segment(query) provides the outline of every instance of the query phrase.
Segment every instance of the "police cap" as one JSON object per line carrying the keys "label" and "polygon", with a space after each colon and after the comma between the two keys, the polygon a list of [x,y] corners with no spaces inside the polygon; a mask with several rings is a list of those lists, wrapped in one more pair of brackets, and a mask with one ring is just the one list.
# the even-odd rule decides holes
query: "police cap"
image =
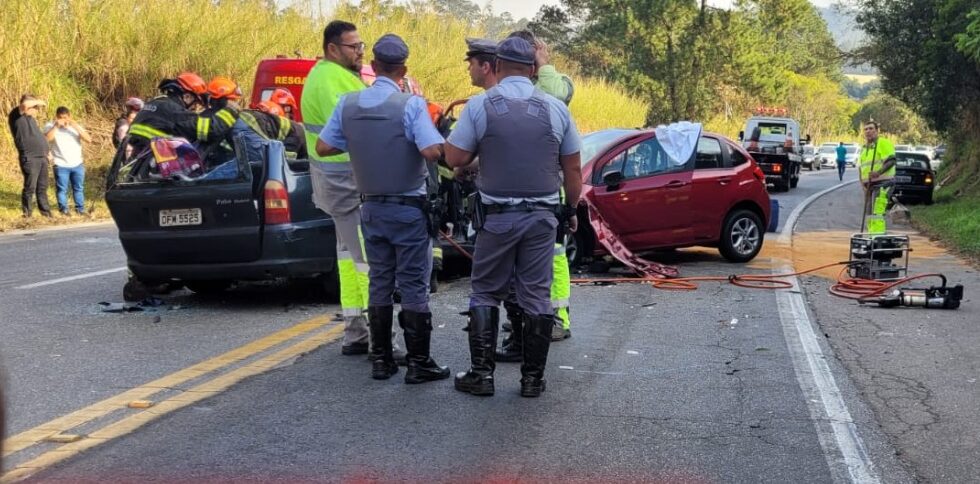
{"label": "police cap", "polygon": [[497,43],[491,40],[482,38],[466,38],[465,40],[467,45],[466,60],[477,55],[485,54],[488,55],[495,55],[496,53]]}
{"label": "police cap", "polygon": [[496,54],[499,59],[522,64],[531,65],[535,65],[535,49],[533,45],[524,39],[517,37],[509,37],[500,42],[497,46],[496,50]]}
{"label": "police cap", "polygon": [[394,34],[386,34],[377,41],[372,50],[374,55],[375,60],[394,65],[403,65],[409,56],[409,50],[407,44],[398,36]]}

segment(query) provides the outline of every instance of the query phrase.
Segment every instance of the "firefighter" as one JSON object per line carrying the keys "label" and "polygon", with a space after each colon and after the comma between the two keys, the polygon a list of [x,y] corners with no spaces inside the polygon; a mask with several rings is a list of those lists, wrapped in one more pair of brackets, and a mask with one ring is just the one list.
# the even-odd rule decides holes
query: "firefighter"
{"label": "firefighter", "polygon": [[284,116],[291,120],[295,120],[295,115],[298,108],[295,98],[291,92],[287,89],[281,88],[277,88],[272,93],[268,101],[270,101],[280,106],[284,113]]}
{"label": "firefighter", "polygon": [[288,119],[280,106],[270,100],[260,102],[255,110],[246,110],[241,112],[238,121],[232,131],[232,136],[236,136],[240,133],[246,133],[246,138],[257,135],[256,141],[260,143],[267,140],[282,141],[287,158],[294,159],[308,159],[305,134],[301,125]]}
{"label": "firefighter", "polygon": [[370,265],[369,317],[373,379],[388,379],[399,370],[393,356],[392,339],[395,284],[401,293],[398,321],[403,330],[407,359],[406,384],[415,384],[449,378],[449,369],[436,363],[430,356],[432,317],[428,304],[432,223],[429,219],[426,182],[429,174],[426,161],[434,163],[442,156],[443,139],[427,114],[423,98],[400,92],[399,86],[407,71],[405,63],[409,54],[407,45],[398,35],[388,34],[379,39],[373,49],[374,59],[371,64],[378,78],[370,88],[343,96],[316,144],[317,155],[326,156],[348,151],[354,180],[364,202],[361,208],[364,243]]}
{"label": "firefighter", "polygon": [[237,112],[231,109],[222,109],[211,113],[199,115],[190,109],[196,106],[204,106],[207,93],[207,85],[201,77],[194,73],[185,72],[172,79],[163,79],[158,87],[162,94],[145,103],[129,128],[129,145],[133,147],[133,153],[138,154],[149,146],[150,141],[154,138],[182,137],[190,141],[204,144],[223,141],[237,117]]}
{"label": "firefighter", "polygon": [[864,124],[863,130],[866,142],[861,150],[858,164],[860,180],[865,190],[865,214],[867,218],[867,233],[872,234],[884,234],[887,230],[885,216],[889,203],[893,180],[895,175],[896,167],[895,149],[891,141],[880,136],[879,125],[876,121],[871,120]]}
{"label": "firefighter", "polygon": [[[325,157],[311,151],[311,178],[314,204],[334,220],[337,241],[336,250],[340,283],[340,301],[345,322],[345,331],[341,349],[342,355],[360,355],[369,353],[368,322],[364,314],[368,306],[368,264],[362,251],[360,200],[347,152]],[[323,35],[323,58],[316,63],[307,76],[301,102],[307,145],[315,147],[319,136],[343,95],[365,89],[365,85],[360,76],[364,47],[355,24],[336,19],[328,24]]]}
{"label": "firefighter", "polygon": [[[497,45],[495,70],[500,83],[486,92],[469,99],[446,145],[446,161],[452,167],[468,166],[480,154],[478,185],[484,217],[476,241],[471,282],[469,341],[471,370],[456,375],[455,389],[474,395],[493,395],[495,362],[500,303],[516,278],[517,301],[526,314],[522,327],[523,351],[521,397],[539,397],[545,389],[544,372],[555,320],[550,297],[553,269],[554,238],[559,226],[558,213],[567,220],[571,231],[576,228],[575,210],[581,191],[580,140],[567,106],[533,86],[530,79],[535,72],[535,49],[523,38],[511,37]],[[564,183],[567,205],[561,205],[560,191]]]}

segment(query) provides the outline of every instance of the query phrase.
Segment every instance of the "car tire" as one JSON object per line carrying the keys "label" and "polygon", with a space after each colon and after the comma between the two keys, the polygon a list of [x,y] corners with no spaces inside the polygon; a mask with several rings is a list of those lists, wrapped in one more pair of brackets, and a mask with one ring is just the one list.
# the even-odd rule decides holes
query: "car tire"
{"label": "car tire", "polygon": [[217,294],[226,291],[231,285],[233,281],[225,280],[203,280],[201,281],[185,281],[185,284],[188,289],[195,293],[205,295]]}
{"label": "car tire", "polygon": [[150,296],[149,288],[141,282],[135,279],[131,279],[125,283],[123,289],[123,299],[127,302],[138,302],[143,300]]}
{"label": "car tire", "polygon": [[759,215],[749,210],[742,209],[731,212],[726,218],[718,245],[720,254],[730,262],[743,263],[752,260],[761,250],[764,240],[764,230]]}
{"label": "car tire", "polygon": [[590,259],[595,247],[594,244],[595,237],[590,226],[587,221],[580,211],[578,229],[568,239],[568,244],[566,248],[567,259],[570,268],[576,268],[583,265]]}
{"label": "car tire", "polygon": [[789,183],[789,189],[797,188],[799,180],[799,175],[795,176],[797,177],[791,177]]}

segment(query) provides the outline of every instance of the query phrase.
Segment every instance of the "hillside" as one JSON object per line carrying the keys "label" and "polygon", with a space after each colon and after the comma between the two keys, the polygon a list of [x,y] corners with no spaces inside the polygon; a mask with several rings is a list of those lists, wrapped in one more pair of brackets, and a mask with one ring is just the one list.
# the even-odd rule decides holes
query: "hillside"
{"label": "hillside", "polygon": [[[818,12],[825,22],[838,48],[846,52],[854,50],[867,40],[865,34],[856,23],[856,12],[845,7],[829,6],[831,7],[817,7]],[[871,65],[864,64],[856,66],[845,65],[844,74],[871,75],[877,75],[875,69]]]}

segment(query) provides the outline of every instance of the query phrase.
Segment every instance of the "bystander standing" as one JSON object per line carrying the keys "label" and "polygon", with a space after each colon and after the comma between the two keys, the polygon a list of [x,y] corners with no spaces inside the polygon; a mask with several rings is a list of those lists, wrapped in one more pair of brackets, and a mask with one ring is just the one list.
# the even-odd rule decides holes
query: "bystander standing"
{"label": "bystander standing", "polygon": [[84,200],[84,184],[85,168],[83,164],[82,142],[91,142],[91,138],[87,131],[73,119],[67,107],[61,106],[56,109],[56,118],[45,125],[43,130],[45,137],[50,144],[53,157],[57,201],[60,212],[64,215],[70,215],[68,203],[68,195],[69,183],[72,192],[76,212],[80,215],[85,215]]}
{"label": "bystander standing", "polygon": [[25,94],[21,97],[19,105],[8,114],[8,123],[18,154],[19,163],[24,179],[22,194],[22,208],[24,217],[31,217],[33,212],[32,200],[36,194],[39,211],[44,217],[52,217],[46,191],[48,183],[48,165],[50,154],[48,144],[37,123],[37,115],[41,107],[45,106],[45,102],[30,94]]}

